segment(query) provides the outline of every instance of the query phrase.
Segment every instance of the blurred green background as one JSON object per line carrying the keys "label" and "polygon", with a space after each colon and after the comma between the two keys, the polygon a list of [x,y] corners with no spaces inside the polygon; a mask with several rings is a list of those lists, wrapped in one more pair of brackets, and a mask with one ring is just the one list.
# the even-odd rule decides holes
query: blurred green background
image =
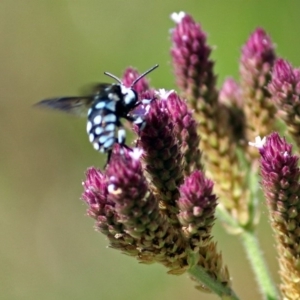
{"label": "blurred green background", "polygon": [[[85,120],[57,113],[33,109],[32,104],[46,97],[77,94],[79,88],[90,82],[108,81],[102,73],[108,71],[119,76],[129,64],[143,71],[156,63],[160,64],[160,68],[150,75],[152,84],[158,88],[175,88],[169,54],[170,42],[168,31],[174,26],[169,17],[170,13],[181,10],[191,13],[208,33],[209,43],[216,48],[213,53],[220,85],[227,74],[238,78],[238,63],[241,46],[257,26],[265,28],[277,45],[278,55],[288,59],[295,66],[300,65],[300,28],[299,23],[300,1],[257,1],[184,1],[172,0],[156,1],[48,0],[0,0],[1,43],[0,48],[0,142],[1,179],[0,194],[0,299],[101,299],[108,300],[145,299],[216,299],[216,296],[202,294],[194,289],[193,284],[185,275],[176,277],[166,274],[166,269],[157,265],[148,266],[140,265],[133,259],[107,248],[106,238],[93,230],[93,220],[85,216],[86,207],[80,200],[85,170],[91,165],[103,167],[104,156],[97,153],[89,143],[85,131]],[[237,237],[228,236],[218,222],[214,230],[219,249],[223,252],[225,262],[229,267],[235,289],[242,299],[259,299],[254,279]],[[258,229],[264,251],[274,277],[278,282],[274,245],[266,214],[263,210],[261,223]]]}

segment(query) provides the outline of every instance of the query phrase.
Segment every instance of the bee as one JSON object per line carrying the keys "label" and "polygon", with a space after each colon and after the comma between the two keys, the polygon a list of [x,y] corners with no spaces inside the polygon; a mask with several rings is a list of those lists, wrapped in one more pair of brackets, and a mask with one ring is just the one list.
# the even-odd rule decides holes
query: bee
{"label": "bee", "polygon": [[118,77],[105,71],[104,74],[116,80],[118,82],[113,84],[105,83],[101,83],[95,86],[91,95],[87,96],[79,96],[61,97],[43,100],[36,104],[37,107],[46,108],[62,111],[80,116],[87,115],[87,124],[86,128],[89,139],[96,151],[108,154],[106,164],[108,164],[112,153],[112,148],[116,142],[122,147],[129,148],[126,144],[126,133],[120,119],[123,118],[137,125],[141,129],[146,125],[144,119],[140,116],[136,114],[132,114],[132,110],[144,102],[138,99],[138,95],[133,86],[141,79],[158,67],[157,64],[142,74],[134,80],[130,87],[126,87]]}

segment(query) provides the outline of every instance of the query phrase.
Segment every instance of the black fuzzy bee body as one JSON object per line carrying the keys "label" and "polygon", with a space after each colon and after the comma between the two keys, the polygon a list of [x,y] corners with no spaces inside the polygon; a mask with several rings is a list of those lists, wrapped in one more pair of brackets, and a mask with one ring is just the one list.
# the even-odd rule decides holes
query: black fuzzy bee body
{"label": "black fuzzy bee body", "polygon": [[130,111],[139,104],[137,95],[135,91],[129,88],[125,88],[124,86],[116,84],[106,88],[104,96],[96,96],[94,103],[88,111],[87,132],[89,137],[89,141],[93,144],[95,150],[102,152],[108,152],[116,142],[121,145],[125,145],[125,130],[121,123],[120,118],[124,118],[132,122],[138,123],[138,121],[143,122],[130,115]]}
{"label": "black fuzzy bee body", "polygon": [[132,88],[140,79],[159,66],[157,64],[136,79],[130,87],[126,87],[118,77],[106,72],[105,74],[117,80],[119,84],[108,84],[102,83],[96,86],[92,95],[83,97],[66,97],[43,100],[36,104],[37,106],[55,109],[78,115],[81,115],[87,111],[87,126],[86,128],[89,139],[95,150],[104,153],[108,153],[107,164],[109,161],[112,150],[114,144],[117,143],[125,147],[126,133],[123,127],[120,119],[123,118],[137,125],[141,128],[145,125],[144,120],[139,116],[131,113],[133,109],[142,103],[138,99],[137,92]]}

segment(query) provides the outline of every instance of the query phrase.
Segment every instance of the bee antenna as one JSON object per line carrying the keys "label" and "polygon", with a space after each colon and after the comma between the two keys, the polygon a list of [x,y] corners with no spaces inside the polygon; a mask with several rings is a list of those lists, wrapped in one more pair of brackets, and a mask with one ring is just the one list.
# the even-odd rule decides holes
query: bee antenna
{"label": "bee antenna", "polygon": [[108,72],[104,72],[104,74],[114,79],[121,84],[122,84],[122,82],[119,78],[112,74]]}
{"label": "bee antenna", "polygon": [[142,78],[144,77],[155,69],[158,68],[159,65],[157,64],[155,65],[142,74],[136,79],[134,81],[131,85],[131,88]]}

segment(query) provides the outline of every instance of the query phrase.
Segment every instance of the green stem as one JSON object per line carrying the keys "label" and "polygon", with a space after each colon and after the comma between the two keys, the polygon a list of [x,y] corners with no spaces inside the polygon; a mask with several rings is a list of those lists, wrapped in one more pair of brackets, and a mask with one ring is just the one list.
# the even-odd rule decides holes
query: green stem
{"label": "green stem", "polygon": [[196,265],[191,268],[188,271],[189,274],[198,281],[205,285],[208,288],[216,294],[222,299],[231,300],[239,300],[239,299],[235,294],[233,290],[229,287],[225,287],[222,283],[214,279],[207,273],[205,269],[198,265]]}
{"label": "green stem", "polygon": [[228,212],[228,211],[219,205],[218,204],[216,211],[217,219],[218,219],[225,224],[237,230],[240,230],[240,226],[239,225]]}
{"label": "green stem", "polygon": [[270,274],[262,252],[261,253],[259,242],[256,235],[254,231],[255,225],[255,220],[258,212],[258,205],[260,202],[260,192],[258,176],[258,166],[253,165],[249,169],[248,180],[250,188],[250,194],[251,199],[249,209],[249,214],[251,218],[250,222],[251,226],[245,228],[241,233],[240,237],[248,258],[251,266],[256,278],[259,287],[261,292],[265,299],[272,300],[279,299],[279,295],[275,284],[272,279]]}
{"label": "green stem", "polygon": [[251,266],[254,273],[261,292],[265,299],[272,300],[280,299],[277,291],[276,286],[271,278],[268,268],[266,264],[259,246],[257,238],[253,231],[243,230],[240,236],[242,242]]}
{"label": "green stem", "polygon": [[262,253],[256,236],[252,230],[241,227],[225,210],[220,209],[217,210],[218,216],[224,223],[228,225],[232,228],[236,230],[240,237],[244,248],[255,276],[261,292],[265,299],[271,300],[280,299],[275,285],[272,279]]}

